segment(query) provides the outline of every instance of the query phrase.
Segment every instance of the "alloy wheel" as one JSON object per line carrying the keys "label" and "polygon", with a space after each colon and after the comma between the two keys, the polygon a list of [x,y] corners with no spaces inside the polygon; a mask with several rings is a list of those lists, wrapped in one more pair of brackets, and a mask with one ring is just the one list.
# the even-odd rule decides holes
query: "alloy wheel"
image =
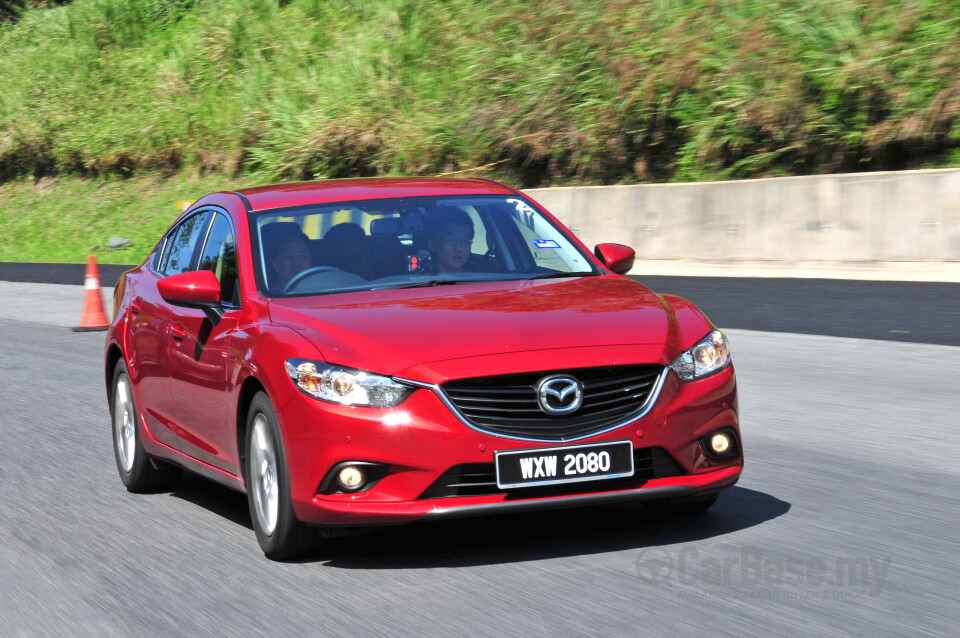
{"label": "alloy wheel", "polygon": [[268,421],[263,414],[258,414],[254,420],[250,454],[250,474],[255,513],[260,527],[265,535],[272,535],[277,525],[279,502],[278,468],[275,448]]}
{"label": "alloy wheel", "polygon": [[114,430],[116,441],[116,448],[122,468],[126,472],[131,472],[134,464],[136,447],[135,428],[135,414],[130,389],[129,379],[126,374],[121,374],[117,380],[115,393],[114,416]]}

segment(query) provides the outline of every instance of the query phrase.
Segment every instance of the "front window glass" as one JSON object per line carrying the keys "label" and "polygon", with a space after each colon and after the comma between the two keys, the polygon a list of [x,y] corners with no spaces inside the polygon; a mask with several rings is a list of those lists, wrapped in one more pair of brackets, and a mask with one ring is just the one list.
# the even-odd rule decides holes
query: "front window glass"
{"label": "front window glass", "polygon": [[162,259],[163,265],[161,270],[164,275],[171,275],[189,271],[194,253],[201,238],[201,231],[205,229],[206,213],[198,213],[181,222],[168,241],[167,246]]}
{"label": "front window glass", "polygon": [[237,267],[236,250],[232,227],[228,219],[223,214],[216,214],[209,232],[206,243],[198,264],[198,270],[209,270],[217,276],[221,287],[221,301],[233,305],[239,305],[239,290],[237,286],[238,271]]}
{"label": "front window glass", "polygon": [[273,296],[324,294],[338,292],[557,276],[580,276],[598,274],[589,258],[575,246],[566,234],[519,196],[466,196],[368,200],[266,211],[252,216],[259,245],[259,264],[261,283]]}

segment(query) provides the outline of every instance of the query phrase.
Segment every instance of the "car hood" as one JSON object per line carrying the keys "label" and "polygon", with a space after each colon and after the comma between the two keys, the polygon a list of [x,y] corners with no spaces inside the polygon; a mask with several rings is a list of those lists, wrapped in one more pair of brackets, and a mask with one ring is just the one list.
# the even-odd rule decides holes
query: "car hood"
{"label": "car hood", "polygon": [[667,363],[707,332],[710,324],[692,305],[673,303],[629,278],[612,275],[569,279],[484,282],[425,288],[374,291],[271,300],[270,309],[271,320],[300,332],[319,349],[327,362],[432,383],[467,374],[507,373],[515,371],[635,363]]}

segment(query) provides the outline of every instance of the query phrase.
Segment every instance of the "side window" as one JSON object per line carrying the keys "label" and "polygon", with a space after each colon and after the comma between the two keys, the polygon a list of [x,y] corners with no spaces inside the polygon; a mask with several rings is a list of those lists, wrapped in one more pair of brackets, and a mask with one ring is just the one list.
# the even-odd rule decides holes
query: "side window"
{"label": "side window", "polygon": [[209,216],[205,213],[201,213],[192,216],[183,221],[168,239],[161,270],[161,274],[166,275],[178,274],[184,272],[189,271],[194,253],[199,244],[201,233],[206,226],[206,221]]}
{"label": "side window", "polygon": [[464,206],[459,209],[466,211],[474,225],[474,237],[471,251],[476,254],[486,254],[489,250],[486,233],[486,229],[476,209],[472,206]]}
{"label": "side window", "polygon": [[524,244],[527,250],[531,251],[534,260],[537,266],[543,268],[560,271],[569,271],[570,269],[561,257],[559,251],[553,248],[538,248],[535,243],[541,236],[521,220],[515,217],[512,218],[524,240]]}
{"label": "side window", "polygon": [[155,272],[160,272],[161,261],[162,261],[167,243],[169,237],[164,237],[157,247],[152,258],[151,266]]}
{"label": "side window", "polygon": [[238,273],[235,240],[232,227],[227,217],[222,214],[216,214],[213,221],[203,250],[198,265],[198,270],[209,270],[217,276],[221,287],[221,302],[239,307],[239,289],[237,285]]}
{"label": "side window", "polygon": [[560,232],[547,223],[545,219],[539,216],[533,216],[511,215],[511,219],[523,240],[525,252],[529,251],[537,267],[560,272],[569,272],[588,271],[593,269],[573,247]]}

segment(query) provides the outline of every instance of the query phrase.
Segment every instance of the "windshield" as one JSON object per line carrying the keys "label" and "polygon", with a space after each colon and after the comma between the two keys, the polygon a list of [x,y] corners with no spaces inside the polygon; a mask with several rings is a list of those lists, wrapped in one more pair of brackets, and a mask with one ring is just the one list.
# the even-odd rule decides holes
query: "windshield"
{"label": "windshield", "polygon": [[356,201],[266,211],[252,216],[262,286],[270,296],[297,296],[352,291],[453,284],[480,281],[592,275],[598,273],[590,259],[569,240],[565,233],[520,196],[448,196]]}

